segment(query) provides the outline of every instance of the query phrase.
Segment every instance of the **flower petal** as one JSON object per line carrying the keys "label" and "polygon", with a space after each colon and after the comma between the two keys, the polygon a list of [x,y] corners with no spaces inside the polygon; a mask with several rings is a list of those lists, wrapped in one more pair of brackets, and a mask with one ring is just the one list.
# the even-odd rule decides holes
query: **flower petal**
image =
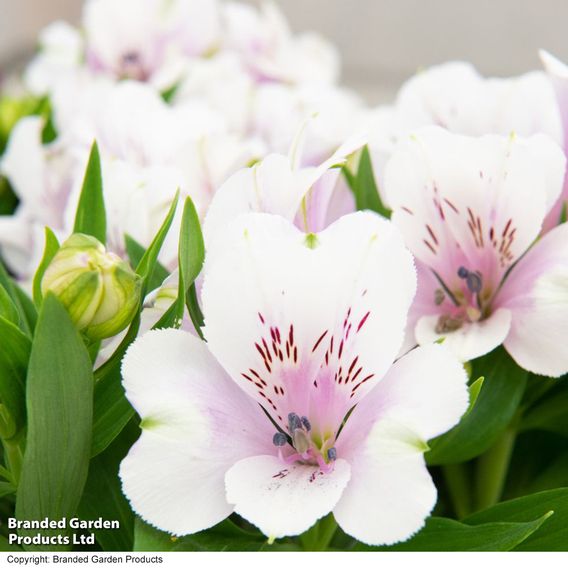
{"label": "flower petal", "polygon": [[356,213],[342,218],[318,235],[306,235],[284,220],[275,216],[254,214],[242,217],[227,230],[225,237],[229,243],[210,265],[205,276],[202,295],[206,337],[211,350],[230,375],[249,393],[265,406],[285,428],[288,412],[306,415],[313,421],[324,420],[322,427],[337,428],[346,412],[387,371],[401,346],[408,307],[415,290],[415,276],[411,257],[403,246],[400,236],[393,226],[372,213]]}
{"label": "flower petal", "polygon": [[322,473],[318,466],[296,464],[286,465],[275,456],[260,455],[239,461],[228,471],[225,478],[226,482],[227,500],[235,506],[235,512],[256,526],[265,534],[271,538],[297,535],[306,531],[320,518],[332,511],[350,478],[350,467],[346,461],[338,459],[331,473]]}
{"label": "flower petal", "polygon": [[370,545],[390,544],[406,539],[419,530],[436,503],[436,489],[426,468],[422,453],[407,442],[408,432],[402,428],[397,429],[401,439],[393,439],[393,434],[398,433],[395,427],[385,427],[384,423],[378,422],[371,430],[361,449],[350,461],[352,474],[351,479],[333,513],[340,527],[348,534],[360,541]]}
{"label": "flower petal", "polygon": [[462,365],[446,346],[433,344],[416,348],[397,361],[384,378],[353,411],[341,433],[337,441],[338,454],[349,458],[364,441],[376,422],[387,420],[399,425],[414,434],[417,444],[423,446],[425,442],[447,431],[457,423],[468,407],[467,375]]}
{"label": "flower petal", "polygon": [[273,428],[258,406],[231,382],[209,353],[205,344],[189,334],[178,330],[150,331],[135,342],[127,352],[123,365],[124,386],[128,398],[141,417],[142,434],[121,464],[120,475],[124,491],[136,513],[152,525],[171,533],[179,535],[200,531],[216,524],[228,516],[233,510],[224,498],[224,474],[235,462],[245,457],[273,450],[272,441]]}
{"label": "flower petal", "polygon": [[561,190],[565,159],[560,149],[548,138],[539,135],[526,140],[494,136],[471,138],[451,134],[439,128],[429,127],[419,131],[395,151],[385,173],[385,187],[389,203],[394,209],[392,220],[403,231],[407,244],[418,258],[437,271],[450,289],[462,286],[456,273],[460,266],[480,271],[495,289],[508,268],[522,255],[538,235],[553,191],[558,195]]}
{"label": "flower petal", "polygon": [[496,303],[511,311],[512,315],[511,330],[505,342],[505,347],[520,366],[534,373],[556,377],[560,376],[568,371],[568,351],[566,347],[566,337],[568,337],[568,224],[562,224],[549,232],[523,257],[511,272],[499,293]]}
{"label": "flower petal", "polygon": [[424,316],[418,320],[415,330],[415,335],[419,344],[423,345],[444,339],[444,345],[451,349],[459,360],[466,362],[490,352],[504,341],[508,334],[511,326],[511,314],[510,310],[502,308],[497,310],[488,318],[482,321],[474,323],[464,323],[460,329],[446,333],[437,333],[435,329],[439,319],[439,315]]}

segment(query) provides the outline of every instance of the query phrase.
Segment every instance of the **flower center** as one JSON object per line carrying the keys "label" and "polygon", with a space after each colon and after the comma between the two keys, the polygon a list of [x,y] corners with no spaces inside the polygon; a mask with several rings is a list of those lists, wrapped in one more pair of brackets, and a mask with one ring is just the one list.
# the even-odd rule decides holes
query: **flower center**
{"label": "flower center", "polygon": [[119,74],[122,78],[142,81],[146,81],[150,74],[146,71],[142,57],[137,51],[128,51],[121,56]]}
{"label": "flower center", "polygon": [[[321,470],[325,473],[330,473],[333,469],[335,460],[337,459],[337,453],[336,449],[333,445],[334,441],[332,437],[321,439],[313,435],[311,425],[309,419],[305,416],[300,416],[293,412],[288,414],[288,434],[281,431],[276,432],[273,437],[273,443],[278,449],[280,458],[287,463],[292,463],[297,462],[312,465],[319,465]],[[284,456],[283,448],[288,444],[293,448],[293,453]]]}
{"label": "flower center", "polygon": [[489,286],[484,286],[484,280],[481,272],[469,270],[462,265],[457,272],[458,277],[466,285],[450,289],[438,278],[443,287],[435,290],[434,302],[438,307],[445,301],[446,297],[450,299],[452,303],[451,309],[439,317],[435,330],[439,334],[446,333],[458,330],[466,323],[475,323],[488,317],[491,312],[491,303],[492,295]]}

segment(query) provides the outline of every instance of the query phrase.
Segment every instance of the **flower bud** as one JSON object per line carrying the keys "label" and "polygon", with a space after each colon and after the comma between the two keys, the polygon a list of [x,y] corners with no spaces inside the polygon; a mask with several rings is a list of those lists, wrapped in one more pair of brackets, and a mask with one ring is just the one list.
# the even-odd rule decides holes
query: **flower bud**
{"label": "flower bud", "polygon": [[87,337],[93,341],[114,336],[126,327],[132,319],[139,304],[141,289],[141,280],[123,260],[111,252],[107,252],[102,244],[94,237],[77,233],[64,242],[47,269],[41,283],[42,294],[53,292],[65,306],[76,327]]}

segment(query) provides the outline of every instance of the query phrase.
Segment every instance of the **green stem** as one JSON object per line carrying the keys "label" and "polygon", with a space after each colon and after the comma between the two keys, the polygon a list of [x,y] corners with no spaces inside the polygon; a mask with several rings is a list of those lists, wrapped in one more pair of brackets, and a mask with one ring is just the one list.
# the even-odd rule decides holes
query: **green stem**
{"label": "green stem", "polygon": [[478,459],[477,466],[476,505],[479,511],[494,505],[500,500],[506,479],[517,433],[516,428],[512,423],[491,448]]}
{"label": "green stem", "polygon": [[462,462],[457,464],[451,464],[443,466],[442,470],[450,496],[455,513],[459,520],[469,515],[472,511],[472,492],[471,481],[467,465]]}

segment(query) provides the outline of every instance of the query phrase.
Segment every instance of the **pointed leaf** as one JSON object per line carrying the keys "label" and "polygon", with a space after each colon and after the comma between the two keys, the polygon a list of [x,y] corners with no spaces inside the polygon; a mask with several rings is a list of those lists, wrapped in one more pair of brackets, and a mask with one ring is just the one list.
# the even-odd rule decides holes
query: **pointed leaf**
{"label": "pointed leaf", "polygon": [[[52,294],[48,294],[44,299],[31,352],[27,379],[26,394],[28,417],[27,441],[16,505],[16,515],[19,520],[40,520],[47,517],[53,520],[74,516],[81,498],[88,471],[91,442],[93,381],[90,359],[86,347],[64,308]],[[69,549],[66,545],[41,546],[41,550],[58,549]],[[19,532],[30,535],[39,532],[35,530]],[[51,531],[51,535],[62,534],[58,531]],[[33,549],[32,545],[25,548]]]}
{"label": "pointed leaf", "polygon": [[42,299],[41,284],[44,274],[51,261],[59,249],[60,246],[56,236],[48,227],[45,227],[45,244],[43,257],[34,276],[33,285],[33,298],[35,305],[39,307],[41,304]]}
{"label": "pointed leaf", "polygon": [[502,522],[525,522],[554,510],[554,515],[547,521],[544,527],[533,534],[517,546],[514,550],[533,551],[568,551],[568,488],[561,488],[533,494],[500,503],[490,508],[470,516],[463,521],[473,526],[485,523]]}
{"label": "pointed leaf", "polygon": [[73,232],[86,234],[95,237],[104,245],[106,242],[106,213],[104,201],[102,175],[100,158],[97,143],[93,142],[77,208]]}

